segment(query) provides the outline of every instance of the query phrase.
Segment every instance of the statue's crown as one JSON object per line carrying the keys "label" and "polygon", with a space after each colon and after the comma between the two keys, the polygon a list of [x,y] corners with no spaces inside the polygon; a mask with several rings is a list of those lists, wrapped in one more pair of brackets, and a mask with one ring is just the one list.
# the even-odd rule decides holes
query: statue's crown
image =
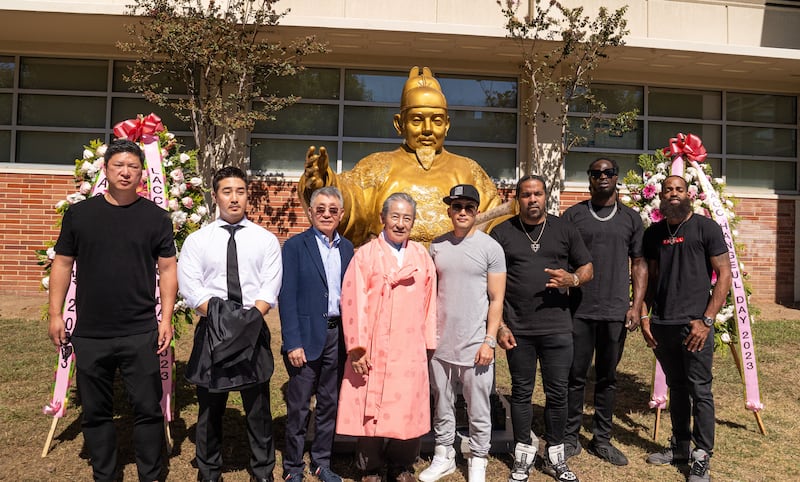
{"label": "statue's crown", "polygon": [[[421,74],[418,66],[413,66],[409,73],[409,77],[404,86],[401,98],[401,112],[413,107],[441,107],[447,110],[447,102],[439,83],[434,77],[431,71],[428,67],[423,67]],[[417,94],[427,93],[425,92],[433,93],[442,100],[436,105],[421,105],[417,102],[413,101]]]}

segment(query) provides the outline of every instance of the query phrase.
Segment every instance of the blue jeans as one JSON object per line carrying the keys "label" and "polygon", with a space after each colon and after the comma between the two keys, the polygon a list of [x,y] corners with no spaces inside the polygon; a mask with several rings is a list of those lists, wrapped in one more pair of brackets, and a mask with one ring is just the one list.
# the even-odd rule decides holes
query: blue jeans
{"label": "blue jeans", "polygon": [[515,442],[531,444],[532,407],[531,402],[535,380],[537,361],[541,363],[542,381],[546,400],[544,412],[545,429],[544,438],[548,446],[563,444],[567,415],[568,381],[573,355],[573,339],[571,333],[558,334],[534,336],[515,336],[517,346],[507,352],[507,357],[512,384],[511,403],[511,412]]}
{"label": "blue jeans", "polygon": [[[679,325],[665,325],[652,323],[651,332],[658,345],[654,350],[655,354],[663,369],[669,389],[669,406],[674,438],[677,443],[688,443],[690,438],[694,440],[695,446],[711,454],[714,446],[715,428],[715,410],[712,389],[712,372],[714,337],[714,330],[712,326],[703,349],[697,352],[689,352],[683,343],[691,328],[691,324]],[[690,425],[693,416],[695,426]]]}

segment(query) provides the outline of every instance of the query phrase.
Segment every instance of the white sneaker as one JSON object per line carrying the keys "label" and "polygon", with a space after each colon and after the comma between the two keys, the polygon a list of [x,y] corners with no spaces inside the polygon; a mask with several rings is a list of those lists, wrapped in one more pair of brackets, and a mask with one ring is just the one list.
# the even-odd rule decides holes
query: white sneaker
{"label": "white sneaker", "polygon": [[564,448],[564,443],[554,446],[550,446],[546,448],[546,457],[542,468],[544,472],[553,477],[560,482],[578,482],[578,477],[568,466],[565,459]]}
{"label": "white sneaker", "polygon": [[536,445],[530,445],[522,443],[516,443],[514,451],[514,461],[511,472],[508,479],[508,482],[518,482],[527,481],[531,470],[533,468],[537,449]]}
{"label": "white sneaker", "polygon": [[436,445],[434,451],[434,456],[429,467],[422,471],[419,476],[419,480],[423,482],[434,482],[447,475],[454,473],[456,469],[455,454],[455,449],[451,446]]}
{"label": "white sneaker", "polygon": [[484,457],[479,457],[473,456],[468,459],[468,482],[485,482],[485,478],[486,468],[488,464],[488,459]]}

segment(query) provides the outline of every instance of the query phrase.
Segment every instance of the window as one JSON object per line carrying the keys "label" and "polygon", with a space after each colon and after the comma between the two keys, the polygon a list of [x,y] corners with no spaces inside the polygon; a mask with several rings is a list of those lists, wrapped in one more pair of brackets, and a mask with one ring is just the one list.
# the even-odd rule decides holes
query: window
{"label": "window", "polygon": [[781,95],[618,85],[598,85],[592,90],[608,107],[609,115],[638,108],[639,114],[635,129],[615,138],[602,128],[604,120],[595,121],[589,129],[583,128],[581,120],[588,115],[586,106],[577,104],[570,106],[570,128],[584,140],[573,148],[567,157],[565,169],[568,181],[586,182],[585,170],[590,162],[600,156],[612,156],[620,162],[623,173],[630,169],[638,170],[636,160],[640,154],[651,152],[666,145],[678,132],[699,134],[709,154],[707,160],[716,175],[725,177],[728,184],[736,188],[788,192],[798,192],[798,157],[797,150],[798,134],[797,97]]}
{"label": "window", "polygon": [[107,140],[111,139],[113,126],[118,122],[141,114],[156,112],[181,141],[191,146],[193,141],[188,125],[164,110],[149,103],[139,94],[129,92],[124,79],[130,62],[88,59],[25,57],[0,56],[0,162],[22,163],[72,166],[83,150],[82,146],[97,138]]}
{"label": "window", "polygon": [[[302,172],[305,153],[311,145],[326,147],[334,169],[340,172],[351,169],[360,159],[373,152],[396,149],[400,141],[393,125],[393,116],[399,111],[400,95],[408,76],[407,72],[392,72],[331,68],[307,68],[297,78],[274,81],[269,87],[284,95],[292,94],[302,97],[298,103],[276,114],[275,121],[259,122],[251,136],[251,169],[256,172],[298,175]],[[517,152],[517,83],[515,79],[437,75],[447,100],[452,125],[445,145],[449,151],[476,159],[492,177],[516,178]]]}

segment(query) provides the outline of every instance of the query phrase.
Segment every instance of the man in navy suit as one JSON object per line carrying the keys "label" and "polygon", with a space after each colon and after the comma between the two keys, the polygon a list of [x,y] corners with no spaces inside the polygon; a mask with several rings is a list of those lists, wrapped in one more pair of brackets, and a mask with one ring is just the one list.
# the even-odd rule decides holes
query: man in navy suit
{"label": "man in navy suit", "polygon": [[315,423],[315,436],[310,448],[311,472],[323,482],[340,482],[342,478],[329,469],[335,429],[341,368],[340,357],[341,317],[340,304],[342,279],[354,252],[353,244],[338,234],[337,229],[344,213],[342,196],[337,187],[318,188],[311,196],[308,214],[313,225],[310,229],[287,240],[283,248],[284,279],[278,303],[282,329],[282,351],[289,378],[286,393],[287,414],[286,445],[283,455],[284,479],[289,482],[302,482],[305,466],[303,456],[311,396],[316,394]]}

